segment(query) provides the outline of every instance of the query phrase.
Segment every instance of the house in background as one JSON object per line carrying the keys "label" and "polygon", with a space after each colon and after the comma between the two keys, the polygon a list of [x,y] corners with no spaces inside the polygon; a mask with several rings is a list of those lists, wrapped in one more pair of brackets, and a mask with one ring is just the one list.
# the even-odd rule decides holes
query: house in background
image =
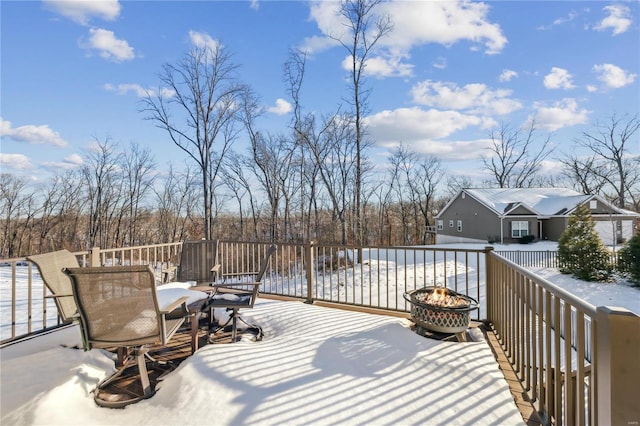
{"label": "house in background", "polygon": [[436,243],[486,242],[493,243],[510,243],[519,242],[521,238],[527,235],[533,235],[535,239],[557,241],[567,227],[569,217],[579,205],[586,204],[590,209],[592,216],[596,223],[596,230],[605,244],[612,245],[628,240],[633,234],[640,214],[618,208],[597,195],[585,195],[569,189],[557,188],[493,188],[491,189],[463,189],[436,215]]}

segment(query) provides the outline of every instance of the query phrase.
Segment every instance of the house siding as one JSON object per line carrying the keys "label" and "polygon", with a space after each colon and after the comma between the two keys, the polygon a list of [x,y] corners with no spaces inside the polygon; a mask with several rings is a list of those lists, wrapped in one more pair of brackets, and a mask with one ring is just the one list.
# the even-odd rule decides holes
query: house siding
{"label": "house siding", "polygon": [[521,222],[528,222],[528,235],[533,235],[537,238],[539,238],[538,225],[538,221],[536,217],[512,217],[511,215],[503,220],[504,232],[504,242],[507,243],[519,242],[520,238],[512,238],[512,223],[516,221]]}
{"label": "house siding", "polygon": [[591,208],[590,203],[591,202],[586,203],[587,207],[589,207],[592,215],[607,214],[613,213],[613,211],[607,206],[600,201],[601,200],[594,199],[596,206],[595,208]]}
{"label": "house siding", "polygon": [[543,222],[543,234],[544,234],[542,239],[546,239],[554,241],[558,241],[560,237],[566,228],[568,224],[568,217],[553,217]]}
{"label": "house siding", "polygon": [[[483,205],[467,194],[461,193],[456,198],[451,204],[452,205],[437,218],[443,221],[443,229],[436,232],[439,236],[436,241],[453,241],[461,238],[469,241],[474,240],[485,242],[491,237],[500,236],[500,221],[496,216],[494,212]],[[462,232],[457,232],[457,221],[462,220]],[[448,226],[450,221],[453,221],[453,227]]]}

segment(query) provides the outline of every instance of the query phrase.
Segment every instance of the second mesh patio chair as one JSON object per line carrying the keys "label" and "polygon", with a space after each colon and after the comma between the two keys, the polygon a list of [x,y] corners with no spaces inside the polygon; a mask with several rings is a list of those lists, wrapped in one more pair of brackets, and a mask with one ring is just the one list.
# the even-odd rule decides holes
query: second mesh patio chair
{"label": "second mesh patio chair", "polygon": [[[130,354],[122,366],[116,373],[99,383],[94,392],[94,399],[98,405],[113,408],[119,408],[152,396],[156,392],[150,382],[145,358],[153,359],[148,356],[148,345],[155,344],[166,345],[184,321],[184,315],[171,320],[167,317],[177,310],[187,313],[186,296],[170,302],[160,307],[156,290],[154,271],[148,266],[117,266],[111,267],[68,268],[64,271],[71,279],[74,299],[78,308],[81,329],[86,349],[123,347],[131,349]],[[139,392],[132,392],[129,386],[120,391],[116,383],[122,372],[137,362],[140,381]]]}
{"label": "second mesh patio chair", "polygon": [[[275,252],[277,248],[275,245],[271,245],[267,250],[264,258],[262,259],[259,272],[255,277],[255,281],[237,282],[224,282],[213,286],[211,294],[204,308],[209,310],[210,323],[214,318],[214,308],[222,308],[231,312],[227,321],[223,324],[215,328],[211,332],[212,337],[219,330],[224,329],[231,321],[231,342],[237,341],[237,325],[239,320],[245,324],[250,328],[256,330],[256,339],[262,338],[262,331],[260,327],[256,325],[247,323],[239,314],[239,310],[245,308],[252,308],[258,295],[260,285],[269,263],[270,258]],[[199,287],[198,289],[202,290],[207,288]],[[210,338],[210,342],[216,338]]]}
{"label": "second mesh patio chair", "polygon": [[63,273],[63,268],[77,268],[79,265],[76,256],[67,250],[56,251],[37,255],[28,256],[27,259],[36,265],[44,283],[51,293],[50,297],[54,299],[61,322],[70,322],[75,318],[77,311],[76,304],[73,297],[72,290],[71,281],[69,277]]}
{"label": "second mesh patio chair", "polygon": [[196,240],[192,241],[183,241],[180,263],[177,270],[177,280],[182,282],[195,281],[198,285],[207,283],[211,283],[215,281],[220,270],[220,266],[218,262],[218,240]]}

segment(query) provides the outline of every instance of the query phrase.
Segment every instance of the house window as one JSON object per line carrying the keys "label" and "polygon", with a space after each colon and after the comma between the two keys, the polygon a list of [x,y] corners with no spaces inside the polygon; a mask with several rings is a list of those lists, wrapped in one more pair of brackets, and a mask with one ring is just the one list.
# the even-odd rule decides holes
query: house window
{"label": "house window", "polygon": [[457,223],[457,230],[458,232],[462,232],[462,220],[458,220]]}
{"label": "house window", "polygon": [[452,228],[454,227],[454,222],[453,220],[449,220],[449,227]]}
{"label": "house window", "polygon": [[512,237],[513,238],[519,238],[524,237],[524,236],[529,234],[529,222],[527,221],[514,221],[511,223]]}
{"label": "house window", "polygon": [[437,220],[436,225],[437,223],[437,230],[443,230],[443,220]]}
{"label": "house window", "polygon": [[590,209],[592,209],[592,210],[597,208],[597,200],[590,200]]}

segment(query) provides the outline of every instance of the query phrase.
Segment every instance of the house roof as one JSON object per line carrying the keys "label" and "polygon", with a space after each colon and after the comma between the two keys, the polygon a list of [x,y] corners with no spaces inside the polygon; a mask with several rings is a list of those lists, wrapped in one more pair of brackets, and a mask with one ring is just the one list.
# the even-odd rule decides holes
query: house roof
{"label": "house roof", "polygon": [[577,205],[589,200],[593,196],[581,194],[573,190],[564,188],[485,188],[481,189],[465,189],[463,191],[488,207],[494,210],[500,215],[506,214],[517,206],[524,206],[539,215],[549,216],[554,215],[562,215],[574,209]]}

